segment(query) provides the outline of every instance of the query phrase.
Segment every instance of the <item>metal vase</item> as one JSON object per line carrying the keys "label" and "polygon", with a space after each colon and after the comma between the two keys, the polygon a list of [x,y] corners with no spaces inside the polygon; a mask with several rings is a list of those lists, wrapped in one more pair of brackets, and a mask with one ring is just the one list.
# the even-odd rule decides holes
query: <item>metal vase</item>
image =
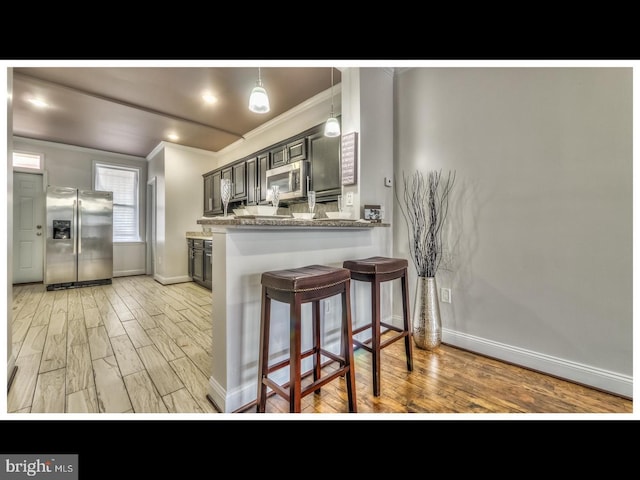
{"label": "metal vase", "polygon": [[412,323],[414,344],[419,348],[429,350],[437,349],[441,342],[442,329],[436,282],[435,277],[426,277],[418,276]]}

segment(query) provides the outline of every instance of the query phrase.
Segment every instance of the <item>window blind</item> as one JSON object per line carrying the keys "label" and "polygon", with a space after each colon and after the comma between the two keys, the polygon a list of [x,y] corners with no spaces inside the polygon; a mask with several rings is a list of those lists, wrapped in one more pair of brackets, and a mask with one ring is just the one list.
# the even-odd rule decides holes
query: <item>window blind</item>
{"label": "window blind", "polygon": [[138,181],[139,173],[138,169],[112,165],[96,164],[95,169],[95,190],[113,192],[113,242],[139,241],[139,226]]}

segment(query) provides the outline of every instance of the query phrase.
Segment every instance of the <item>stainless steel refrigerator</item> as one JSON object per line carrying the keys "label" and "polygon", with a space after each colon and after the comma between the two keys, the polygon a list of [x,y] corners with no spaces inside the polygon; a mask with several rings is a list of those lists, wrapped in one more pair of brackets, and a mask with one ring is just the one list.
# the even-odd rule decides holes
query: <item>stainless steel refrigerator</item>
{"label": "stainless steel refrigerator", "polygon": [[48,290],[100,284],[110,284],[113,274],[113,192],[93,191],[64,187],[48,186],[46,198],[46,238],[45,261],[45,283]]}

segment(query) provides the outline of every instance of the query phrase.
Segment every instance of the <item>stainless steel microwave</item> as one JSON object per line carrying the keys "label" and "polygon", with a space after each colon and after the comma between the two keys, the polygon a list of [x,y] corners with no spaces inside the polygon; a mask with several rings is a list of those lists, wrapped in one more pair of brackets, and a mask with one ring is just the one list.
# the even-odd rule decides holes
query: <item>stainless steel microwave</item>
{"label": "stainless steel microwave", "polygon": [[280,196],[280,200],[286,200],[302,198],[306,196],[308,180],[308,161],[297,161],[282,166],[267,170],[266,174],[267,192],[267,200],[271,201],[270,194],[271,187],[275,185],[279,187]]}

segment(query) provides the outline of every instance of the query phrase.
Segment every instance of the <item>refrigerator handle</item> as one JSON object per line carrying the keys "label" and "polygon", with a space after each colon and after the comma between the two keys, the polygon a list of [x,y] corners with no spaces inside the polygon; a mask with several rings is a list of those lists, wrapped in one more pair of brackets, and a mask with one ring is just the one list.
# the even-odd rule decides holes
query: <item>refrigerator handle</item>
{"label": "refrigerator handle", "polygon": [[82,201],[78,200],[77,222],[78,226],[77,238],[78,250],[78,254],[82,254],[82,246],[81,242],[82,236],[81,231],[82,227],[81,218]]}
{"label": "refrigerator handle", "polygon": [[[77,217],[76,213],[77,209],[76,207],[77,202],[75,199],[73,202],[73,218],[76,222],[77,221]],[[72,240],[73,250],[73,255],[76,255],[76,244],[77,238],[76,238]],[[72,230],[72,236],[74,232]]]}

